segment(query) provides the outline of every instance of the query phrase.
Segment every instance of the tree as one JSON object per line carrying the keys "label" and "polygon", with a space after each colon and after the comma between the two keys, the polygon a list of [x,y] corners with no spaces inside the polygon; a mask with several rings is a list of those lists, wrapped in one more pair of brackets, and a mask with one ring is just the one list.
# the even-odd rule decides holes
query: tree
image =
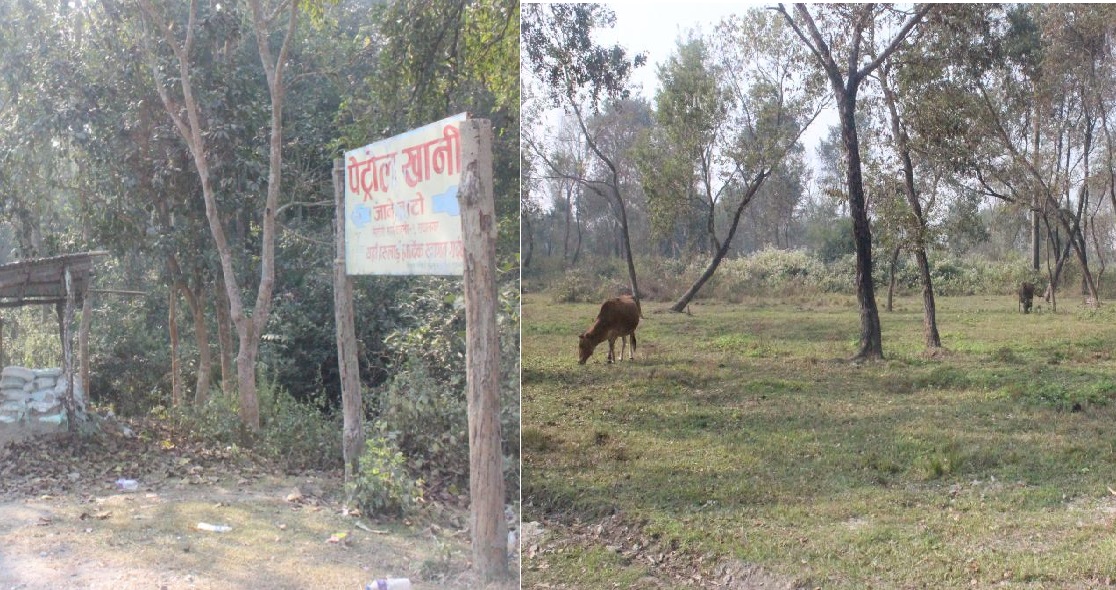
{"label": "tree", "polygon": [[[199,104],[194,94],[192,53],[198,25],[199,0],[191,0],[181,39],[176,35],[174,22],[152,4],[152,0],[139,0],[145,15],[172,53],[178,71],[177,81],[182,98],[172,97],[165,85],[157,56],[151,51],[151,63],[157,91],[178,132],[189,149],[201,181],[207,219],[220,260],[221,271],[230,308],[230,316],[239,336],[239,347],[236,359],[241,420],[250,430],[258,430],[260,425],[256,381],[256,365],[261,337],[270,313],[275,277],[275,256],[276,212],[281,186],[282,156],[282,117],[286,88],[283,76],[288,63],[287,55],[298,21],[298,1],[279,6],[267,15],[258,0],[249,0],[251,18],[270,97],[271,120],[270,125],[268,189],[261,214],[260,275],[255,303],[250,316],[245,309],[241,294],[241,281],[237,274],[223,216],[217,202],[206,139],[207,131]],[[282,13],[286,13],[286,24],[278,54],[273,56],[270,44],[271,25]],[[214,13],[221,13],[222,5],[212,7]]]}
{"label": "tree", "polygon": [[[872,272],[872,238],[864,191],[859,140],[856,126],[857,98],[862,82],[886,59],[903,45],[908,36],[932,7],[925,5],[915,8],[890,40],[884,43],[879,51],[866,51],[867,44],[874,42],[877,15],[883,10],[896,11],[894,7],[881,8],[871,4],[828,7],[828,12],[820,12],[817,19],[804,4],[795,4],[793,18],[781,4],[777,8],[824,71],[836,99],[847,166],[846,183],[856,251],[856,288],[861,320],[860,347],[856,359],[881,359],[883,354],[879,315],[875,299]],[[838,50],[846,53],[838,56]]]}
{"label": "tree", "polygon": [[[931,41],[956,63],[937,84],[936,103],[921,107],[928,112],[947,101],[952,110],[925,118],[934,125],[926,131],[937,157],[952,163],[969,189],[1032,211],[1040,219],[1048,237],[1047,253],[1056,259],[1052,268],[1048,262],[1048,298],[1052,295],[1071,251],[1080,265],[1084,293],[1095,301],[1098,293],[1088,263],[1086,233],[1099,123],[1102,119],[1105,76],[1099,76],[1109,59],[1105,40],[1110,21],[1103,8],[1038,6],[1010,10],[1005,15],[992,8],[980,12],[981,19],[952,17],[933,29]],[[1008,26],[995,28],[989,24],[1005,20]],[[962,10],[954,9],[943,14],[952,16]],[[1034,29],[1045,31],[1037,40]],[[1032,229],[1032,250],[1036,244]]]}
{"label": "tree", "polygon": [[[709,263],[699,277],[671,307],[672,311],[681,312],[714,274],[729,250],[744,211],[767,181],[795,147],[800,136],[819,113],[823,105],[817,77],[799,67],[806,59],[804,50],[795,43],[782,20],[769,12],[754,10],[739,18],[726,19],[718,29],[714,50],[717,60],[716,77],[722,80],[721,92],[732,98],[725,108],[733,108],[724,115],[725,123],[719,123],[718,106],[706,107],[713,110],[706,133],[709,140],[700,142],[704,147],[695,151],[708,156],[698,157],[701,180],[711,213],[709,232],[715,249]],[[724,239],[718,242],[714,231],[712,212],[718,201],[712,192],[713,147],[720,125],[729,127],[723,134],[727,143],[716,147],[730,173],[721,179],[722,187],[732,186],[733,176],[740,175],[737,200]]]}
{"label": "tree", "polygon": [[[602,148],[600,138],[589,129],[589,115],[599,113],[602,105],[612,104],[628,95],[627,80],[633,68],[643,65],[646,56],[637,55],[630,59],[619,45],[608,48],[597,46],[591,37],[595,28],[614,26],[615,14],[605,6],[589,4],[553,5],[528,5],[522,24],[522,41],[532,72],[543,82],[548,99],[575,120],[589,149],[603,169],[603,174],[596,180],[583,177],[573,178],[587,189],[607,198],[617,213],[632,293],[638,305],[640,294],[631,244],[627,207],[621,178],[623,165],[616,153],[608,154]],[[542,157],[541,140],[528,136],[526,144]],[[557,168],[548,161],[548,166],[557,173]]]}
{"label": "tree", "polygon": [[894,148],[901,162],[902,178],[902,192],[913,216],[913,224],[910,245],[916,258],[922,290],[924,313],[924,337],[927,348],[934,349],[942,348],[941,341],[936,322],[936,308],[927,249],[929,227],[921,198],[916,186],[915,172],[909,135],[900,116],[898,103],[899,99],[890,82],[892,64],[886,60],[880,64],[878,78],[887,112]]}
{"label": "tree", "polygon": [[706,252],[713,253],[719,250],[721,245],[716,228],[717,203],[739,170],[723,164],[724,133],[731,97],[718,83],[705,41],[692,33],[687,40],[678,39],[675,53],[658,70],[660,86],[655,98],[654,127],[638,150],[636,159],[644,192],[648,199],[656,229],[661,233],[669,233],[695,213],[703,217],[707,243]]}

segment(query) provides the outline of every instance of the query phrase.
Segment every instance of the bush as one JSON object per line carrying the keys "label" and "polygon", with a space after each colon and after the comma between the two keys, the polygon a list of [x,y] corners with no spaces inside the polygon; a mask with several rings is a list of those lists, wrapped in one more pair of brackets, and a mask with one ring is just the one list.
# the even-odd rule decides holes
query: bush
{"label": "bush", "polygon": [[367,515],[383,515],[395,517],[405,516],[414,512],[423,500],[422,481],[411,477],[407,471],[403,454],[389,439],[382,437],[373,437],[366,441],[365,449],[359,460],[359,471],[348,485],[348,489],[351,500]]}
{"label": "bush", "polygon": [[330,469],[342,466],[342,417],[338,411],[330,409],[324,391],[303,400],[296,399],[287,389],[279,386],[272,380],[260,379],[258,386],[261,416],[261,428],[256,439],[256,449],[267,457],[277,461],[287,469],[295,471]]}
{"label": "bush", "polygon": [[207,402],[199,406],[186,406],[169,411],[169,417],[176,428],[189,434],[198,440],[217,445],[250,447],[259,456],[276,462],[286,470],[293,471],[331,469],[342,466],[341,443],[341,420],[336,412],[325,409],[324,394],[311,401],[296,400],[287,390],[276,385],[274,381],[262,377],[258,385],[261,429],[256,433],[251,433],[244,428],[239,416],[239,403],[236,397],[215,390]]}
{"label": "bush", "polygon": [[434,379],[422,362],[409,362],[399,371],[379,396],[379,416],[374,429],[388,439],[410,458],[412,467],[427,474],[431,478],[447,478],[457,481],[467,480],[469,469],[468,432],[464,379],[448,383]]}

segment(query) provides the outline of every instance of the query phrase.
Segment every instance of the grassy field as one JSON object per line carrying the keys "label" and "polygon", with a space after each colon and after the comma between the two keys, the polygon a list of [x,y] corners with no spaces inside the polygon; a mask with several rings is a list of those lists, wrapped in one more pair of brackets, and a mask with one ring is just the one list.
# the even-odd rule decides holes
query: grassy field
{"label": "grassy field", "polygon": [[576,335],[587,328],[600,305],[555,304],[544,294],[526,296],[523,303],[523,381],[524,521],[541,520],[546,533],[524,548],[523,587],[607,588],[649,585],[655,579],[707,587],[730,582],[728,572],[760,572],[785,586],[816,588],[1092,588],[1116,581],[1116,459],[1116,360],[1116,309],[1089,311],[1066,302],[1059,313],[1018,314],[1010,297],[940,298],[938,320],[945,351],[931,357],[922,348],[921,300],[900,299],[894,313],[882,313],[885,361],[859,364],[846,360],[855,353],[859,322],[854,298],[828,295],[693,305],[691,315],[667,313],[665,304],[645,303],[636,362],[606,365],[607,342],[583,367],[576,364]]}

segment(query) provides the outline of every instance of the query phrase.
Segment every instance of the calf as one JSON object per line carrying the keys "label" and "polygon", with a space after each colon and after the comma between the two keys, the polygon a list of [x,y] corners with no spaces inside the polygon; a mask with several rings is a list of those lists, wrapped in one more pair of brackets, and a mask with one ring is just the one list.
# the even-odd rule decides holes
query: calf
{"label": "calf", "polygon": [[[631,296],[624,295],[604,302],[593,326],[587,331],[579,336],[579,364],[585,364],[597,345],[607,339],[609,343],[608,363],[622,359],[627,343],[626,337],[631,337],[631,347],[630,360],[634,360],[636,345],[635,331],[640,319],[639,306]],[[615,355],[614,343],[617,338],[621,339],[622,350],[619,359]]]}
{"label": "calf", "polygon": [[1033,305],[1034,291],[1035,289],[1033,284],[1028,282],[1022,282],[1018,290],[1018,308],[1025,313],[1029,313]]}

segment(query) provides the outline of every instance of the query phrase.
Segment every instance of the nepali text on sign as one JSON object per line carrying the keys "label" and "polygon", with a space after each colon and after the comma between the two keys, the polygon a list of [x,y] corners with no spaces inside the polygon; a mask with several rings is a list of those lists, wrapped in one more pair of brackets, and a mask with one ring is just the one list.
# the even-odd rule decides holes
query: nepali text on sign
{"label": "nepali text on sign", "polygon": [[467,118],[463,113],[346,153],[345,233],[347,274],[408,275],[424,274],[443,275],[461,275],[464,268],[460,216],[457,194],[461,172],[460,123]]}

